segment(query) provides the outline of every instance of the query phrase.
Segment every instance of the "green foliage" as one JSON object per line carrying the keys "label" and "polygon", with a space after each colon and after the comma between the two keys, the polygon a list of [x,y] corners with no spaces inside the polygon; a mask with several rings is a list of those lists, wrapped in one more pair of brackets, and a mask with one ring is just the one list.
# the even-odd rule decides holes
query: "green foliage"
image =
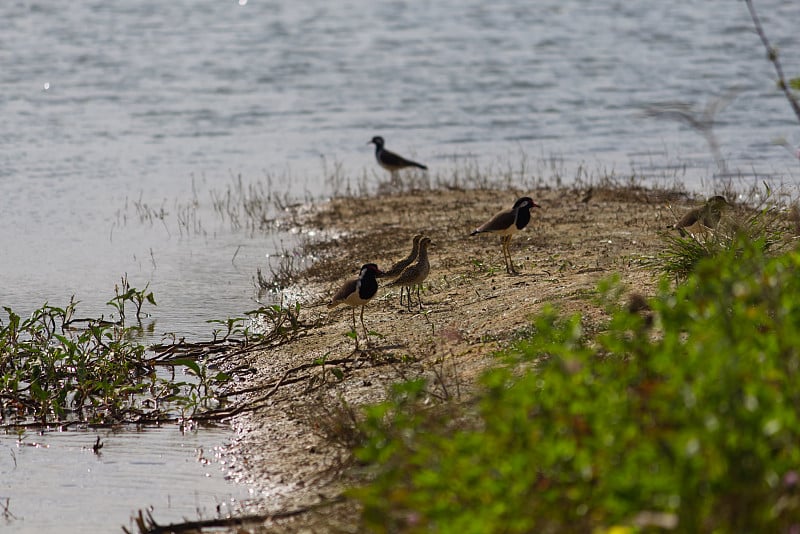
{"label": "green foliage", "polygon": [[187,359],[170,363],[172,367],[183,366],[194,380],[175,382],[155,373],[156,360],[147,357],[147,347],[135,341],[139,326],[126,327],[124,322],[126,304],[135,308],[138,321],[144,303],[156,303],[152,293],[130,287],[123,278],[123,291],[117,288],[116,295],[109,303],[119,315],[119,322],[102,319],[73,319],[77,303],[72,299],[64,309],[45,304],[25,319],[6,306],[7,320],[0,319],[0,421],[5,427],[20,424],[109,424],[129,422],[158,421],[171,416],[166,407],[175,406],[195,412],[214,403],[214,387],[229,380],[225,373],[209,373],[206,364]]}
{"label": "green foliage", "polygon": [[183,412],[183,418],[192,418],[198,411],[216,408],[220,405],[215,393],[218,387],[228,382],[232,378],[229,374],[222,372],[211,372],[207,362],[199,362],[190,358],[180,358],[172,361],[173,365],[185,367],[187,375],[193,377],[193,381],[175,382],[171,384],[180,392],[169,399],[180,406]]}
{"label": "green foliage", "polygon": [[683,532],[788,532],[800,524],[800,352],[800,254],[792,252],[773,259],[765,257],[763,244],[740,239],[711,260],[701,261],[685,283],[670,293],[665,283],[660,296],[650,301],[655,327],[642,314],[616,309],[604,333],[589,338],[582,330],[580,316],[562,319],[550,309],[534,321],[534,333],[504,354],[506,363],[483,376],[484,391],[468,426],[460,422],[459,407],[429,409],[422,401],[425,384],[417,381],[398,386],[388,401],[368,409],[364,426],[367,438],[357,457],[374,467],[374,481],[352,492],[364,506],[363,520],[376,532],[573,532],[646,531],[667,528]]}
{"label": "green foliage", "polygon": [[663,236],[666,247],[659,254],[655,263],[656,268],[665,274],[669,275],[678,280],[683,280],[692,273],[697,265],[703,260],[717,255],[725,249],[725,243],[716,236],[716,234],[705,240],[698,239],[691,235],[684,237],[674,234],[668,234]]}
{"label": "green foliage", "polygon": [[245,313],[245,317],[230,317],[224,320],[208,320],[207,323],[222,325],[224,328],[224,332],[215,329],[212,333],[215,341],[226,341],[235,338],[243,339],[247,343],[251,343],[271,341],[287,341],[300,334],[302,330],[309,326],[300,321],[301,306],[298,302],[288,307],[281,303],[263,306]]}
{"label": "green foliage", "polygon": [[149,303],[155,307],[156,303],[153,292],[148,291],[149,283],[141,290],[130,286],[127,275],[124,275],[121,280],[121,285],[115,285],[115,297],[107,303],[111,307],[115,308],[120,319],[119,322],[121,326],[125,326],[126,312],[126,304],[132,304],[136,310],[135,314],[137,322],[141,322],[142,309],[144,304]]}

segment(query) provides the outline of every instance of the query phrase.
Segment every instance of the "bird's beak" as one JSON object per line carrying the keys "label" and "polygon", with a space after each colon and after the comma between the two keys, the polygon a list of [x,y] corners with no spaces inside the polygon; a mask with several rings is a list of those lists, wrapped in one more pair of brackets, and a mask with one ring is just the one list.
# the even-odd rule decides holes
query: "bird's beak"
{"label": "bird's beak", "polygon": [[374,144],[374,141],[370,140],[367,144]]}
{"label": "bird's beak", "polygon": [[542,207],[534,202],[532,205],[533,208],[540,208]]}

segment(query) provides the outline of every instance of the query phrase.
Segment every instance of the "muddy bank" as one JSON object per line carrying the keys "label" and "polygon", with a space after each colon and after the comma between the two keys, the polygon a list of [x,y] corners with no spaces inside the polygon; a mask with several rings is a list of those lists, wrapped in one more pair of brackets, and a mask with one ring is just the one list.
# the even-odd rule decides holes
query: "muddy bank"
{"label": "muddy bank", "polygon": [[[635,189],[597,189],[588,194],[584,190],[542,189],[532,191],[464,190],[423,191],[366,198],[341,198],[325,203],[303,217],[303,229],[318,236],[305,245],[305,252],[318,258],[298,283],[310,297],[301,310],[302,321],[317,324],[302,337],[278,349],[257,355],[250,363],[258,371],[254,381],[275,389],[264,408],[236,419],[238,437],[232,453],[236,475],[255,483],[264,499],[262,511],[273,512],[299,509],[337,497],[353,472],[342,465],[342,453],[352,435],[335,424],[350,416],[346,408],[383,399],[389,384],[424,374],[434,381],[432,396],[468,398],[476,376],[492,361],[492,353],[510,344],[544,305],[553,304],[565,313],[581,312],[588,327],[602,323],[603,311],[592,301],[598,281],[617,273],[629,289],[651,295],[658,277],[645,264],[663,248],[660,235],[690,203],[683,194]],[[365,310],[365,322],[373,334],[368,351],[355,353],[353,339],[347,336],[351,323],[350,308],[327,309],[324,305],[344,280],[355,276],[362,263],[373,262],[384,268],[406,255],[416,232],[430,236],[435,244],[430,250],[431,272],[422,291],[423,309],[399,306],[399,290],[383,287]],[[469,237],[469,232],[498,210],[509,207],[519,195],[531,195],[540,206],[527,229],[512,239],[511,252],[520,275],[506,275],[499,238],[488,235]],[[258,529],[288,531],[325,526],[331,530],[358,531],[357,512],[350,503],[341,503],[269,522]]]}

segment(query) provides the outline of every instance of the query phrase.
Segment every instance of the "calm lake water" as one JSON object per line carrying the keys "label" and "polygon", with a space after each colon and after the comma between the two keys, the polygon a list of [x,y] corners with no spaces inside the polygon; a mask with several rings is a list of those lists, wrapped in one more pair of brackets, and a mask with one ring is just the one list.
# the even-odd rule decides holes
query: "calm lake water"
{"label": "calm lake water", "polygon": [[[7,533],[73,532],[77,533],[120,532],[123,525],[133,532],[138,532],[131,518],[141,510],[151,510],[158,524],[178,523],[184,519],[213,518],[245,508],[245,502],[253,496],[247,486],[226,481],[226,457],[220,443],[228,437],[228,431],[207,429],[197,432],[182,433],[175,427],[133,432],[55,432],[26,434],[20,444],[16,435],[0,435],[0,510],[8,504],[9,518],[0,513],[0,531]],[[92,449],[98,435],[104,445],[96,455]]]}
{"label": "calm lake water", "polygon": [[[136,288],[149,283],[159,302],[150,319],[155,338],[168,331],[194,339],[209,337],[208,320],[240,315],[258,306],[253,279],[257,267],[269,273],[267,256],[291,247],[296,238],[290,233],[246,231],[220,216],[211,205],[241,176],[242,183],[301,198],[329,194],[324,175],[336,166],[352,182],[384,180],[367,140],[383,134],[389,148],[428,164],[431,176],[445,176],[468,160],[484,168],[504,169],[527,160],[530,169],[549,178],[546,162],[554,159],[569,178],[581,164],[591,172],[607,170],[662,179],[676,176],[692,189],[711,192],[718,168],[703,137],[683,123],[645,116],[647,106],[678,102],[699,108],[735,92],[735,97],[719,112],[714,132],[729,170],[757,184],[765,175],[792,185],[798,180],[799,162],[773,140],[781,136],[794,147],[800,144],[799,124],[774,84],[774,74],[742,1],[706,0],[698,2],[541,0],[407,2],[235,0],[140,0],[135,2],[3,0],[0,9],[0,304],[25,314],[44,303],[63,306],[73,293],[81,302],[77,315],[109,314],[105,305],[123,273]],[[800,76],[800,2],[769,0],[755,2],[789,76]],[[47,460],[19,461],[51,452],[18,451],[17,472]],[[124,509],[158,505],[145,490],[139,499],[126,497]],[[16,486],[6,491],[13,505],[31,497]],[[64,444],[66,455],[94,463],[93,456]],[[94,509],[105,510],[115,494],[100,491]],[[128,514],[115,512],[108,525],[124,524]],[[50,501],[46,510],[56,515],[69,514]],[[152,449],[163,449],[158,432],[154,434]],[[90,483],[113,488],[98,475]]]}

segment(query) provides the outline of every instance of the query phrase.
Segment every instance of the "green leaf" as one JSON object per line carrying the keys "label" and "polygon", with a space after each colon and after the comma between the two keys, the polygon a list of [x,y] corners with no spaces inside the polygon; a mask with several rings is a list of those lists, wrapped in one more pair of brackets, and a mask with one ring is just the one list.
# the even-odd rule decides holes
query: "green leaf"
{"label": "green leaf", "polygon": [[227,382],[232,378],[230,374],[222,372],[218,372],[214,377],[214,381],[218,382],[219,383],[223,383]]}
{"label": "green leaf", "polygon": [[38,381],[35,381],[30,384],[30,388],[32,396],[37,400],[42,401],[47,398],[47,393],[41,387]]}
{"label": "green leaf", "polygon": [[800,91],[800,77],[796,78],[794,78],[790,79],[788,83],[790,88],[794,90]]}
{"label": "green leaf", "polygon": [[182,358],[173,361],[173,364],[183,366],[188,368],[197,375],[201,375],[201,368],[199,364],[195,361],[191,359],[187,358]]}

